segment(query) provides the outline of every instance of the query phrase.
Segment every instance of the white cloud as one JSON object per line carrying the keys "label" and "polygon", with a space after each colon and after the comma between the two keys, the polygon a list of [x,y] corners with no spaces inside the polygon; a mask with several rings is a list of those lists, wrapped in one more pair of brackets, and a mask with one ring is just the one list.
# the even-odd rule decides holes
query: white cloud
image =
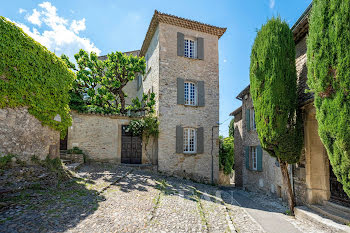
{"label": "white cloud", "polygon": [[85,22],[85,18],[81,19],[83,20],[76,21],[78,20],[73,20],[72,25],[71,23],[70,29],[74,31],[75,33],[79,33],[79,31],[82,31],[86,29]]}
{"label": "white cloud", "polygon": [[272,10],[274,8],[275,4],[275,0],[269,0],[269,6]]}
{"label": "white cloud", "polygon": [[19,8],[19,13],[21,14],[25,12],[26,12],[26,10],[21,8]]}
{"label": "white cloud", "polygon": [[[26,17],[26,20],[35,26],[31,28],[24,23],[14,22],[20,27],[30,36],[37,41],[59,56],[63,53],[69,56],[74,62],[74,54],[78,52],[80,48],[89,52],[93,51],[100,55],[100,51],[89,38],[86,38],[78,34],[86,29],[85,18],[78,20],[72,20],[72,22],[66,18],[62,17],[57,14],[57,8],[49,2],[44,2],[40,4],[38,10],[33,8],[33,14]],[[43,30],[39,30],[36,26],[42,26],[40,25],[46,26],[47,29]]]}
{"label": "white cloud", "polygon": [[227,61],[228,60],[224,59],[223,62],[226,63]]}
{"label": "white cloud", "polygon": [[35,9],[33,9],[33,13],[31,15],[27,15],[27,17],[26,17],[29,22],[35,25],[38,25],[40,27],[42,22],[41,21],[40,19],[41,13],[39,12]]}

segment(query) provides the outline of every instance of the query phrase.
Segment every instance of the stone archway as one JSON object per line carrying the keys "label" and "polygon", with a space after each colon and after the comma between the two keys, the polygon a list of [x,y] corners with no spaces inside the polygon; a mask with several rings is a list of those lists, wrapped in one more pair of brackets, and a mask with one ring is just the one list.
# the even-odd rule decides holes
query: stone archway
{"label": "stone archway", "polygon": [[330,199],[330,182],[329,165],[329,161],[327,153],[324,147],[318,134],[318,126],[317,121],[315,117],[316,112],[315,108],[312,103],[304,107],[305,112],[304,119],[304,132],[305,152],[306,190],[306,202],[309,204],[323,203],[322,202]]}

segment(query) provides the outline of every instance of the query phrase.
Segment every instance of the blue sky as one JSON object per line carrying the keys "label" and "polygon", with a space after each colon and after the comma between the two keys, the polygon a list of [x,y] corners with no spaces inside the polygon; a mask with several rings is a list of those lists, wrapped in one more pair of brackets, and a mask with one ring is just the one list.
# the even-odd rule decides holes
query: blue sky
{"label": "blue sky", "polygon": [[292,1],[278,0],[200,0],[196,1],[184,0],[171,1],[161,0],[150,0],[146,1],[138,0],[129,1],[109,0],[100,1],[92,0],[62,0],[58,1],[14,0],[1,4],[0,14],[21,26],[30,35],[58,55],[65,53],[71,56],[81,48],[95,51],[102,55],[114,51],[126,51],[140,49],[149,24],[155,9],[161,12],[167,13],[213,25],[227,28],[226,32],[219,41],[220,100],[220,122],[224,122],[220,128],[220,135],[228,136],[228,125],[231,119],[228,114],[240,106],[241,102],[235,99],[238,93],[249,84],[250,51],[257,31],[271,16],[280,16],[292,26],[311,2],[311,0],[296,0]]}

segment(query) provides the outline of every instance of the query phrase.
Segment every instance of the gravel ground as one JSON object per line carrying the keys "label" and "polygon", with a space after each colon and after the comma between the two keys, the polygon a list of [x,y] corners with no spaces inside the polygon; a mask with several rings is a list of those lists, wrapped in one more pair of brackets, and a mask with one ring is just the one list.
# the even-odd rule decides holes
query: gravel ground
{"label": "gravel ground", "polygon": [[[286,208],[280,201],[259,194],[247,192],[238,189],[222,190],[215,186],[200,184],[187,180],[163,176],[159,174],[129,167],[106,164],[83,165],[75,174],[76,178],[49,189],[32,189],[24,190],[11,197],[13,204],[0,209],[0,232],[235,232],[268,232],[254,215],[255,211],[264,216],[271,216],[271,223],[274,224],[274,218],[289,226],[289,232],[322,232],[322,229],[308,222],[300,222],[289,216],[284,215]],[[258,203],[255,208],[254,203]]]}

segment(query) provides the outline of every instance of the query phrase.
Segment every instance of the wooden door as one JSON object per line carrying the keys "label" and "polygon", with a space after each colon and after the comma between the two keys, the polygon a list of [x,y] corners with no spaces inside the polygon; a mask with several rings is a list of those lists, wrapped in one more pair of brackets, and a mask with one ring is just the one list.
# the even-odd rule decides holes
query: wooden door
{"label": "wooden door", "polygon": [[121,159],[121,163],[130,164],[141,164],[142,160],[142,138],[137,136],[133,136],[131,133],[127,132],[126,133],[127,125],[123,125],[122,128],[122,138]]}

